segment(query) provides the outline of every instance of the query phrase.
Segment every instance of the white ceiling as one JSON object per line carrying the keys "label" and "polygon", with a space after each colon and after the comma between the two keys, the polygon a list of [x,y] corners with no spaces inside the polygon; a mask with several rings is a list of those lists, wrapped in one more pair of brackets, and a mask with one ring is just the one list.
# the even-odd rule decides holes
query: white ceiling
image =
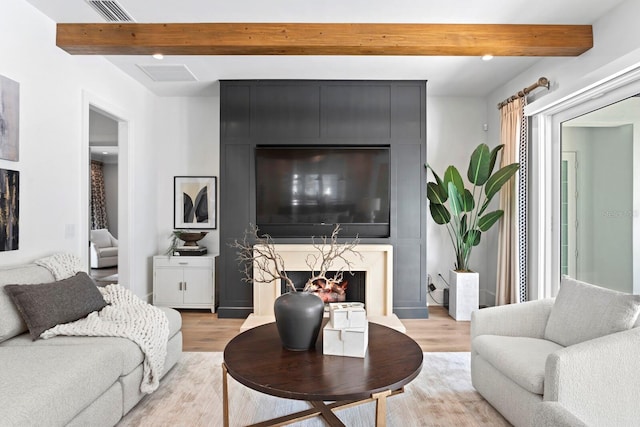
{"label": "white ceiling", "polygon": [[[147,56],[108,56],[108,60],[157,94],[163,96],[205,96],[213,93],[214,81],[222,79],[409,79],[428,80],[429,95],[448,96],[484,96],[533,65],[541,58],[500,57],[487,62],[475,57],[453,57],[273,56],[168,56],[160,61]],[[591,24],[624,0],[328,0],[318,1],[288,0],[116,0],[138,23],[194,22],[331,22],[378,23],[495,23],[532,24]],[[106,22],[83,0],[26,0],[56,22]],[[195,82],[154,82],[139,65],[185,65],[196,78]]]}

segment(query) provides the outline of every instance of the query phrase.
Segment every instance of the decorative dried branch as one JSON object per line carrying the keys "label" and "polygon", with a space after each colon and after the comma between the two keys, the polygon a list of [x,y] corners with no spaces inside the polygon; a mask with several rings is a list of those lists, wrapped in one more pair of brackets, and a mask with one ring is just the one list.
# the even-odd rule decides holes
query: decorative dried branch
{"label": "decorative dried branch", "polygon": [[[340,225],[337,223],[330,237],[323,236],[318,243],[312,236],[312,244],[319,254],[309,254],[306,258],[305,262],[310,269],[312,276],[307,282],[304,289],[306,291],[311,291],[317,288],[316,283],[320,283],[323,281],[327,283],[331,282],[338,283],[342,282],[345,270],[352,275],[353,262],[348,259],[348,256],[355,255],[362,259],[362,255],[355,249],[359,243],[359,239],[357,236],[353,241],[342,244],[338,244],[338,235],[341,229]],[[337,270],[335,270],[335,276],[331,278],[327,278],[327,272],[332,271],[332,267],[337,260],[341,260],[344,264]]]}
{"label": "decorative dried branch", "polygon": [[259,230],[257,226],[250,224],[250,230],[245,230],[242,242],[235,240],[231,246],[237,249],[237,259],[239,263],[241,271],[244,274],[243,281],[249,283],[271,283],[275,280],[284,280],[287,286],[292,292],[296,291],[294,283],[287,275],[283,259],[275,250],[274,242],[270,235],[266,234],[262,238],[259,234]]}
{"label": "decorative dried branch", "polygon": [[[261,237],[257,226],[251,224],[250,229],[245,231],[242,242],[236,240],[230,246],[237,249],[238,260],[243,277],[243,281],[249,283],[271,283],[276,280],[284,280],[288,288],[292,291],[296,291],[294,282],[288,277],[282,256],[276,252],[272,237],[267,234]],[[330,237],[323,236],[319,242],[312,236],[312,244],[319,254],[309,254],[305,261],[311,272],[311,277],[305,285],[304,291],[313,291],[318,289],[320,283],[330,284],[343,282],[343,276],[345,270],[352,274],[353,263],[349,260],[347,256],[355,255],[362,259],[362,255],[355,249],[359,243],[359,237],[348,243],[338,244],[338,235],[341,228],[337,223]],[[335,271],[335,276],[331,278],[326,276],[337,260],[342,260],[342,266]]]}

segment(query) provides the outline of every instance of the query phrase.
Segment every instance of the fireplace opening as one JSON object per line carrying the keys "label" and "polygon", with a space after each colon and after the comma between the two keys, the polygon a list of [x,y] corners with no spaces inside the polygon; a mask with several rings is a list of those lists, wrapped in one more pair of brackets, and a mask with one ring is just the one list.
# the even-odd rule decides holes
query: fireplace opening
{"label": "fireplace opening", "polygon": [[[334,302],[358,302],[365,303],[365,285],[366,271],[354,271],[353,274],[347,272],[343,273],[343,281],[347,281],[346,287],[344,289],[344,300],[331,300],[331,296],[325,294],[323,299],[325,303]],[[310,271],[288,271],[287,273],[289,277],[293,282],[297,291],[302,291],[310,275]],[[284,280],[281,280],[281,293],[285,293],[289,291]],[[328,272],[327,277],[331,278],[335,276],[336,272]]]}

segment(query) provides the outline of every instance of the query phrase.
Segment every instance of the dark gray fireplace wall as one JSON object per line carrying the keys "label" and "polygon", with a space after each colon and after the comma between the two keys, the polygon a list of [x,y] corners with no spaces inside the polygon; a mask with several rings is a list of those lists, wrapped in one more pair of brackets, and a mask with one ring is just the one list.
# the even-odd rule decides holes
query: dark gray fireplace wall
{"label": "dark gray fireplace wall", "polygon": [[[426,81],[268,81],[254,80],[249,81],[221,81],[220,136],[220,257],[218,267],[219,317],[243,318],[253,311],[252,285],[242,281],[235,250],[228,245],[236,239],[241,239],[245,230],[256,220],[255,201],[254,153],[256,145],[389,145],[391,149],[391,215],[390,237],[361,239],[363,244],[383,243],[394,245],[394,270],[393,311],[401,318],[428,318],[426,302],[426,192],[424,163],[426,156]],[[277,243],[310,243],[308,238],[277,239]]]}

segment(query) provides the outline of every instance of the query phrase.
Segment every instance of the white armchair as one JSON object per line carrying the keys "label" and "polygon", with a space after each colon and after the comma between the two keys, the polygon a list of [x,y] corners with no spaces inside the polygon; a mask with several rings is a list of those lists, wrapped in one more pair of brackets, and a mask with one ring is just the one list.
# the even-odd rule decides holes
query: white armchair
{"label": "white armchair", "polygon": [[557,298],[484,309],[473,312],[471,323],[471,372],[473,385],[506,419],[516,426],[627,426],[640,424],[640,382],[637,375],[640,370],[640,332],[638,316],[640,309],[640,296],[625,294],[564,278]]}
{"label": "white armchair", "polygon": [[118,266],[118,240],[112,236],[110,232],[106,229],[98,229],[90,231],[91,268],[100,268]]}

